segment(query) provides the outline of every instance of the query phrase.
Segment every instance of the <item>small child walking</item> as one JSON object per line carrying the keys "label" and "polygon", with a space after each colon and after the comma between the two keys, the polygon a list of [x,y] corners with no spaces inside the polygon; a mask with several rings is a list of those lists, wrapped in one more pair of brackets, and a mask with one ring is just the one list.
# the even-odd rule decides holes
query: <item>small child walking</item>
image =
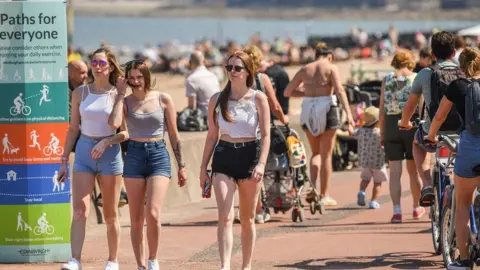
{"label": "small child walking", "polygon": [[366,108],[362,116],[363,126],[355,131],[354,135],[357,140],[358,146],[359,164],[362,169],[361,176],[360,190],[357,196],[357,204],[361,206],[366,206],[365,196],[366,198],[366,190],[372,178],[374,183],[371,200],[369,204],[369,209],[377,209],[381,207],[377,200],[381,191],[382,183],[387,181],[388,177],[386,167],[384,150],[381,144],[381,139],[379,126],[379,109],[371,105],[370,107]]}

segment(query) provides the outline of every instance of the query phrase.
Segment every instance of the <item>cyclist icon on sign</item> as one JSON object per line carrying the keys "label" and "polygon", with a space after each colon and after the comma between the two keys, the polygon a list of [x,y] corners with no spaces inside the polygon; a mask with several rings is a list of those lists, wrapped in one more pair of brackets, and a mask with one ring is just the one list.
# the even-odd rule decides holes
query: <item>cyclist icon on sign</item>
{"label": "cyclist icon on sign", "polygon": [[17,97],[13,100],[14,106],[10,108],[10,114],[13,116],[15,116],[19,114],[22,114],[26,116],[30,115],[31,111],[31,109],[29,106],[25,105],[25,103],[22,97],[23,97],[23,93],[19,93]]}
{"label": "cyclist icon on sign", "polygon": [[43,149],[43,152],[45,156],[49,156],[53,154],[57,155],[58,156],[62,155],[64,151],[63,147],[59,146],[60,142],[58,138],[53,134],[55,133],[51,133],[51,139],[47,146],[46,145]]}

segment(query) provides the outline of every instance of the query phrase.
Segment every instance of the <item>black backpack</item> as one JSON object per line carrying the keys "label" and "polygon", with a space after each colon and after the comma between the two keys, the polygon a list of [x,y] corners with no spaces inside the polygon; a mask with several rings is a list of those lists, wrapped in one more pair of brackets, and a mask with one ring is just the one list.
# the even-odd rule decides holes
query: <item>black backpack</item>
{"label": "black backpack", "polygon": [[470,82],[468,86],[467,91],[465,98],[465,129],[475,136],[480,136],[480,85],[478,81],[475,80]]}
{"label": "black backpack", "polygon": [[[426,108],[428,114],[431,121],[433,119],[438,109],[441,100],[446,93],[448,88],[449,84],[453,81],[460,78],[465,78],[464,74],[459,67],[454,67],[450,66],[446,67],[442,67],[438,64],[430,66],[432,72],[430,82],[431,82],[430,89],[431,101],[428,106],[424,103],[422,111],[422,120],[423,118],[423,114]],[[459,115],[455,106],[453,106],[444,122],[440,128],[439,131],[459,132],[462,127],[462,121]]]}

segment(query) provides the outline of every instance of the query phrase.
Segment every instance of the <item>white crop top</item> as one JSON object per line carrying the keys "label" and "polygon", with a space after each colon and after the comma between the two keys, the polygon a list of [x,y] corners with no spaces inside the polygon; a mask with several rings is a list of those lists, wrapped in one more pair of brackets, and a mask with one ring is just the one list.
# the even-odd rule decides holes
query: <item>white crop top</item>
{"label": "white crop top", "polygon": [[115,129],[111,128],[108,122],[109,117],[113,109],[113,104],[110,96],[111,96],[112,91],[116,91],[115,87],[103,94],[94,94],[90,92],[88,84],[87,87],[88,95],[83,101],[85,87],[82,88],[82,100],[80,104],[79,108],[81,119],[81,133],[86,135],[90,137],[103,137],[110,136],[115,134]]}
{"label": "white crop top", "polygon": [[231,118],[232,122],[225,121],[223,117],[219,106],[216,108],[217,112],[217,119],[219,130],[221,135],[226,134],[233,138],[257,138],[259,123],[258,116],[255,99],[256,95],[256,90],[251,99],[245,100],[236,101],[230,100],[228,103],[228,111]]}

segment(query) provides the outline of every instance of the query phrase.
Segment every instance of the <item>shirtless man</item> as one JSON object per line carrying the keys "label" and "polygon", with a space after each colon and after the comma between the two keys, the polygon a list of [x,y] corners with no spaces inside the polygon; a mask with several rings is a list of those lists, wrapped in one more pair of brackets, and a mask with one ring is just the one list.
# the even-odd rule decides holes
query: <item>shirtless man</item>
{"label": "shirtless man", "polygon": [[[340,109],[338,106],[337,96],[347,115],[349,133],[353,133],[354,122],[345,91],[342,85],[337,67],[332,64],[333,58],[332,52],[327,48],[326,44],[321,42],[316,47],[316,61],[302,67],[296,74],[283,94],[287,97],[304,97],[302,105],[301,119],[301,124],[307,135],[312,152],[312,157],[310,163],[310,177],[315,188],[307,195],[307,201],[312,201],[316,195],[317,179],[320,171],[321,188],[320,193],[321,203],[327,206],[335,206],[337,203],[328,193],[329,182],[332,171],[332,163],[331,159],[336,136],[336,131],[341,125]],[[304,90],[300,91],[296,89],[303,83]]]}

